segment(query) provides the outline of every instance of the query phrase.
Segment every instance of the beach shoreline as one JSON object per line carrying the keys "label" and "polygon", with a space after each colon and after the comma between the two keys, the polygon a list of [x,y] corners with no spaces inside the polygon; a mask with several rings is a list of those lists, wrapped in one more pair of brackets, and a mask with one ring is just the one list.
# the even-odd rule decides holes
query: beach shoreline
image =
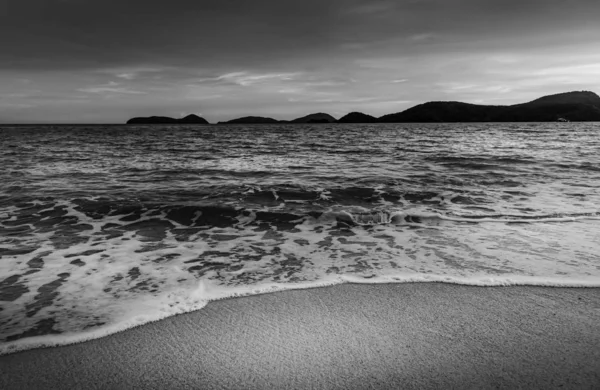
{"label": "beach shoreline", "polygon": [[239,388],[250,389],[275,388],[485,388],[591,388],[600,386],[600,288],[570,288],[517,286],[503,287],[480,287],[438,283],[347,284],[299,290],[293,290],[213,301],[201,310],[171,317],[101,338],[67,346],[31,350],[0,356],[0,389],[61,388]]}

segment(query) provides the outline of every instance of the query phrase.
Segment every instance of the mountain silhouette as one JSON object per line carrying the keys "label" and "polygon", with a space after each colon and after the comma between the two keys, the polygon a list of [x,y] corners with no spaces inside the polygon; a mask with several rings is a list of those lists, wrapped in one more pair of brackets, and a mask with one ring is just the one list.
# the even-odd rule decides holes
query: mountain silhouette
{"label": "mountain silhouette", "polygon": [[292,123],[332,123],[336,122],[336,119],[330,115],[325,113],[316,113],[308,115],[307,115],[303,117],[297,118],[289,122]]}
{"label": "mountain silhouette", "polygon": [[370,115],[359,112],[352,112],[344,116],[337,121],[339,123],[374,123],[378,121],[378,119],[377,118]]}
{"label": "mountain silhouette", "polygon": [[190,114],[183,118],[177,119],[169,117],[159,116],[141,117],[137,117],[130,119],[125,123],[130,124],[210,124],[205,119],[194,114]]}
{"label": "mountain silhouette", "polygon": [[177,123],[194,124],[209,124],[209,122],[205,119],[194,114],[190,114],[183,118],[177,120]]}
{"label": "mountain silhouette", "polygon": [[[337,120],[327,113],[316,113],[297,118],[291,121],[277,120],[272,118],[256,116],[248,116],[218,123],[233,124],[317,123],[407,123],[414,122],[418,123],[441,122],[509,122],[600,121],[600,97],[592,91],[575,91],[545,96],[526,103],[503,106],[497,105],[483,105],[452,101],[433,101],[417,105],[401,112],[390,114],[377,118],[370,115],[358,112],[352,112]],[[208,124],[207,120],[193,114],[180,119],[160,116],[138,117],[128,120],[126,124]]]}
{"label": "mountain silhouette", "polygon": [[251,116],[242,117],[224,122],[219,122],[219,124],[269,124],[280,123],[281,121],[271,118],[267,117]]}
{"label": "mountain silhouette", "polygon": [[600,121],[600,97],[593,92],[585,91],[577,91],[545,96],[527,103],[504,106],[478,105],[459,102],[430,102],[418,105],[402,112],[381,116],[378,121],[385,123],[414,122],[543,122],[563,120],[572,121]]}

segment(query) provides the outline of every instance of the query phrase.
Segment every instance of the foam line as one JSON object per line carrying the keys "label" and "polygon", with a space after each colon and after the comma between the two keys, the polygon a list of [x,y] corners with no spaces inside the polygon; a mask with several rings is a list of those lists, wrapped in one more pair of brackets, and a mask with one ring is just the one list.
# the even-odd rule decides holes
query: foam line
{"label": "foam line", "polygon": [[[485,286],[535,285],[543,286],[595,287],[600,285],[598,262],[600,239],[596,213],[515,216],[489,213],[488,217],[474,216],[448,216],[424,206],[401,209],[387,206],[382,210],[356,205],[323,206],[319,209],[282,203],[257,209],[237,206],[126,203],[108,200],[96,203],[60,200],[37,206],[48,211],[36,216],[36,209],[28,205],[8,212],[19,217],[1,225],[11,236],[0,237],[3,260],[0,264],[1,312],[4,320],[0,330],[0,340],[15,340],[0,346],[7,353],[22,345],[58,345],[101,336],[173,315],[199,309],[211,300],[299,288],[309,288],[342,283],[383,283],[438,282]],[[533,223],[543,221],[565,221],[575,217],[577,224]],[[26,335],[52,332],[61,334],[32,337]],[[18,233],[26,225],[31,231],[12,235],[13,228]],[[524,224],[484,222],[492,222],[531,221]],[[471,223],[442,223],[446,219]]]}
{"label": "foam line", "polygon": [[200,282],[197,289],[189,294],[191,298],[196,298],[195,303],[185,307],[179,307],[173,310],[161,310],[152,315],[140,315],[113,325],[100,327],[93,330],[72,334],[47,335],[26,338],[6,343],[0,344],[0,355],[36,348],[53,347],[77,343],[100,338],[172,316],[199,310],[206,306],[209,302],[224,299],[278,292],[279,291],[315,288],[338,285],[345,283],[368,284],[403,283],[444,283],[484,287],[513,286],[577,287],[600,288],[600,280],[573,280],[566,282],[560,279],[547,279],[531,277],[487,278],[462,279],[454,277],[446,277],[422,274],[399,274],[365,279],[347,275],[336,277],[326,278],[317,282],[288,284],[272,283],[254,287],[224,288],[205,281]]}
{"label": "foam line", "polygon": [[484,215],[464,216],[449,216],[438,213],[390,211],[376,211],[361,213],[341,210],[334,212],[329,212],[328,215],[342,221],[358,225],[368,226],[380,224],[393,224],[418,223],[424,220],[442,220],[452,222],[487,223],[536,223],[559,222],[573,222],[587,220],[600,220],[598,213],[589,213],[572,215],[556,216],[549,216],[543,215],[539,216],[525,215],[500,215],[488,216]]}

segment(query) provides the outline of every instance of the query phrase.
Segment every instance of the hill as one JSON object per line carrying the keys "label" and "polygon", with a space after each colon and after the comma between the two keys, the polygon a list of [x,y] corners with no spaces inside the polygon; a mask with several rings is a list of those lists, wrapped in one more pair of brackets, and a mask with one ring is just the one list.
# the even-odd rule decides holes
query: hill
{"label": "hill", "polygon": [[314,113],[316,114],[311,114],[303,117],[297,118],[289,122],[290,123],[332,123],[336,122],[336,119],[330,115],[325,113]]}
{"label": "hill", "polygon": [[527,103],[505,106],[478,105],[459,102],[430,102],[418,105],[401,112],[382,116],[377,120],[384,123],[405,122],[538,122],[557,121],[561,119],[572,121],[600,121],[600,97],[593,92],[585,91],[579,91],[546,96]]}
{"label": "hill", "polygon": [[192,124],[209,124],[209,122],[203,118],[198,116],[194,114],[191,114],[183,118],[177,120],[177,123]]}
{"label": "hill", "polygon": [[377,122],[377,118],[370,115],[358,112],[351,112],[338,120],[338,123],[373,123]]}
{"label": "hill", "polygon": [[251,116],[247,116],[245,117],[239,118],[223,122],[219,122],[219,124],[270,124],[281,123],[277,120],[272,118],[267,117]]}

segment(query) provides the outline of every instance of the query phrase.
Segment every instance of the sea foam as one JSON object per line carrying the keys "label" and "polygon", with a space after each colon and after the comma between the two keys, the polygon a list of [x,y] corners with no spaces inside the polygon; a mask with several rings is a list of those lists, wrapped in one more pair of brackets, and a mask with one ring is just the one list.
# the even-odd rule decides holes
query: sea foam
{"label": "sea foam", "polygon": [[526,224],[510,224],[511,218],[453,218],[425,212],[382,212],[371,214],[333,211],[313,216],[288,216],[282,221],[277,214],[262,215],[260,211],[235,210],[231,225],[219,227],[205,225],[201,218],[217,218],[198,210],[190,218],[192,226],[169,220],[167,211],[148,210],[132,223],[124,221],[122,216],[107,216],[100,220],[91,218],[70,206],[58,205],[65,218],[73,217],[89,227],[76,236],[87,238],[65,245],[49,232],[31,232],[22,244],[38,243],[38,250],[13,256],[0,264],[1,273],[19,277],[9,288],[21,288],[21,295],[3,303],[0,353],[44,346],[60,345],[99,337],[170,316],[200,309],[213,300],[293,289],[308,288],[346,283],[388,283],[437,282],[481,286],[531,285],[565,287],[600,287],[598,223],[595,215],[549,218],[529,218]]}

